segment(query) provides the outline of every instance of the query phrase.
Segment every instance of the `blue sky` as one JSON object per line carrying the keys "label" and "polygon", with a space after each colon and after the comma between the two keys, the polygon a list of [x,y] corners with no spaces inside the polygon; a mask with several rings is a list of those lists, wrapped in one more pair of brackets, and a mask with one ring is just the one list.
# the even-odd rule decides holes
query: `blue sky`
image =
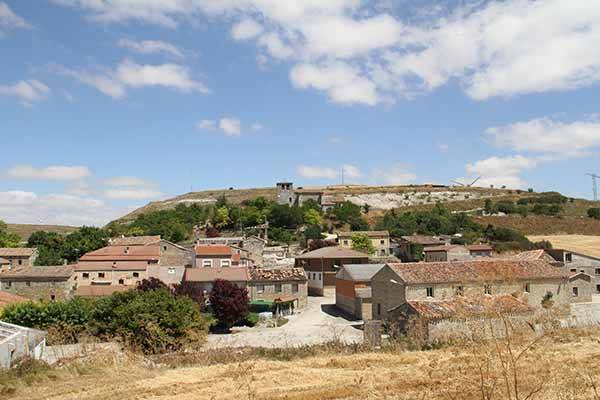
{"label": "blue sky", "polygon": [[599,91],[600,71],[600,4],[589,0],[419,1],[306,0],[301,2],[270,0],[56,0],[24,1],[0,0],[0,130],[3,151],[0,160],[0,220],[25,223],[101,224],[151,200],[208,188],[269,186],[284,178],[303,186],[339,183],[342,168],[347,182],[386,184],[440,182],[483,176],[479,184],[561,191],[574,197],[591,197],[591,181],[584,173],[595,171],[600,143]]}

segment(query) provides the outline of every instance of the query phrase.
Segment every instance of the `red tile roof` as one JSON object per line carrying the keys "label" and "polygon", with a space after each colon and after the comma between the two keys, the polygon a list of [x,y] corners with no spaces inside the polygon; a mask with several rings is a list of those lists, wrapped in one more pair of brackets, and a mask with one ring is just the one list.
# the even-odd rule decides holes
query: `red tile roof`
{"label": "red tile roof", "polygon": [[10,264],[10,261],[6,259],[0,257],[0,265],[6,265]]}
{"label": "red tile roof", "polygon": [[112,246],[143,246],[157,243],[161,241],[161,235],[157,235],[155,236],[139,236],[119,237],[110,239],[109,244]]}
{"label": "red tile roof", "polygon": [[0,272],[0,281],[4,279],[17,280],[46,281],[67,280],[71,277],[73,270],[73,266],[37,266],[35,267],[18,267]]}
{"label": "red tile roof", "polygon": [[250,279],[253,281],[306,281],[307,279],[303,268],[289,268],[273,269],[252,268],[250,271]]}
{"label": "red tile roof", "polygon": [[148,266],[148,261],[118,261],[114,262],[108,261],[80,261],[74,268],[75,271],[107,271],[112,270],[135,271],[145,271]]}
{"label": "red tile roof", "polygon": [[230,246],[222,245],[196,245],[194,249],[196,255],[201,256],[230,256],[234,254],[233,250]]}
{"label": "red tile roof", "polygon": [[538,250],[533,250],[521,252],[511,257],[512,259],[525,261],[530,260],[542,260],[551,262],[555,262],[554,258],[542,249],[536,249]]}
{"label": "red tile roof", "polygon": [[34,253],[35,249],[31,248],[0,248],[0,257],[6,258],[9,257],[31,257]]}
{"label": "red tile roof", "polygon": [[552,279],[565,279],[569,277],[567,273],[543,261],[525,261],[498,259],[466,261],[418,263],[396,263],[387,265],[404,281],[409,284],[432,283],[473,282],[498,281]]}
{"label": "red tile roof", "polygon": [[109,285],[89,285],[87,286],[78,286],[75,292],[75,296],[88,297],[95,297],[108,296],[113,294],[117,292],[122,292],[136,288],[131,285],[121,285],[117,286]]}
{"label": "red tile roof", "polygon": [[160,257],[160,245],[149,245],[147,246],[108,246],[92,252],[87,253],[79,259],[82,261],[158,261]]}
{"label": "red tile roof", "polygon": [[407,302],[409,308],[410,308],[420,316],[429,319],[463,318],[467,318],[475,316],[504,314],[527,313],[532,311],[531,307],[510,295],[501,295],[497,296],[482,296],[478,298],[457,297],[452,300],[442,301],[411,301]]}
{"label": "red tile roof", "polygon": [[351,249],[338,246],[328,246],[330,247],[325,247],[309,252],[300,255],[295,258],[298,259],[312,259],[316,258],[343,259],[351,258],[352,259],[364,259],[369,257],[368,254]]}
{"label": "red tile roof", "polygon": [[26,298],[21,296],[15,295],[11,293],[0,291],[0,309],[9,305],[14,304],[25,302],[30,300]]}
{"label": "red tile roof", "polygon": [[183,280],[197,282],[212,282],[217,279],[221,279],[236,282],[247,282],[250,278],[248,268],[244,267],[228,267],[224,268],[186,268]]}
{"label": "red tile roof", "polygon": [[473,245],[469,245],[465,246],[471,251],[493,251],[493,247],[487,244],[471,244]]}

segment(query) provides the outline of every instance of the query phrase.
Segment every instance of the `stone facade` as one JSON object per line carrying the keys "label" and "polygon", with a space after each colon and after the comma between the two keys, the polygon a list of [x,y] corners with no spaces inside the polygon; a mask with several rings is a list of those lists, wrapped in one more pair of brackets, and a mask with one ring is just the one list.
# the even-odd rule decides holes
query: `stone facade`
{"label": "stone facade", "polygon": [[68,299],[72,296],[74,285],[72,279],[38,281],[32,280],[18,280],[2,279],[0,282],[0,290],[7,292],[33,300],[39,301],[60,300]]}
{"label": "stone facade", "polygon": [[390,237],[389,232],[385,231],[356,231],[354,232],[342,232],[338,233],[338,242],[341,247],[348,248],[352,248],[352,236],[356,234],[367,235],[371,240],[372,244],[375,249],[375,255],[381,257],[390,255]]}
{"label": "stone facade", "polygon": [[427,248],[424,249],[424,262],[435,262],[458,261],[465,261],[471,259],[471,255],[469,250],[463,246],[446,246],[447,248],[443,249],[439,247]]}
{"label": "stone facade", "polygon": [[160,240],[160,265],[166,267],[170,266],[171,267],[176,266],[191,267],[193,264],[193,253],[191,249],[187,249],[185,248],[165,240]]}
{"label": "stone facade", "polygon": [[249,296],[252,301],[267,301],[271,302],[283,298],[294,298],[298,299],[296,308],[300,309],[305,308],[307,304],[308,288],[307,281],[293,282],[281,281],[283,282],[263,282],[249,281],[248,286]]}
{"label": "stone facade", "polygon": [[0,258],[8,261],[8,264],[0,267],[6,270],[11,267],[29,267],[33,266],[36,259],[38,255],[38,250],[34,248],[0,248]]}
{"label": "stone facade", "polygon": [[592,294],[600,294],[600,259],[582,254],[565,250],[555,249],[545,250],[557,261],[563,264],[562,268],[574,274],[579,273],[584,273],[590,275],[592,278],[591,284],[592,286]]}
{"label": "stone facade", "polygon": [[122,285],[129,286],[136,286],[141,281],[150,277],[146,267],[142,268],[136,269],[115,269],[113,270],[100,268],[96,269],[81,269],[76,271],[76,278],[77,286],[100,285],[105,285],[118,286]]}

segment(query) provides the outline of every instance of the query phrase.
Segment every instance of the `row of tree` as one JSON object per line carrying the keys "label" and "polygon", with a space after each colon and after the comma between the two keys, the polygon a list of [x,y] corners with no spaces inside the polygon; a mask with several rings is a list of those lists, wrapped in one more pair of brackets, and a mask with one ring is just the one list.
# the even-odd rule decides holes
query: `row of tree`
{"label": "row of tree", "polygon": [[107,245],[110,235],[108,231],[100,228],[92,227],[83,227],[67,235],[63,235],[53,232],[40,231],[32,233],[27,242],[27,247],[38,248],[38,256],[35,262],[36,265],[49,266],[61,265],[67,262],[70,263],[77,261],[83,254],[96,250]]}

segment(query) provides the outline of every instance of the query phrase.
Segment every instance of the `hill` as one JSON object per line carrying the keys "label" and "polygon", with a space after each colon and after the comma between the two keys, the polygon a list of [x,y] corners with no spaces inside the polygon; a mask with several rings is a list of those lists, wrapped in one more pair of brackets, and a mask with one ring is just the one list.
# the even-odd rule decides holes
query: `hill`
{"label": "hill", "polygon": [[7,224],[8,230],[11,233],[17,234],[23,241],[27,241],[31,234],[37,231],[42,231],[55,232],[61,234],[68,234],[77,230],[78,227],[69,226],[53,225],[42,225],[20,224]]}

